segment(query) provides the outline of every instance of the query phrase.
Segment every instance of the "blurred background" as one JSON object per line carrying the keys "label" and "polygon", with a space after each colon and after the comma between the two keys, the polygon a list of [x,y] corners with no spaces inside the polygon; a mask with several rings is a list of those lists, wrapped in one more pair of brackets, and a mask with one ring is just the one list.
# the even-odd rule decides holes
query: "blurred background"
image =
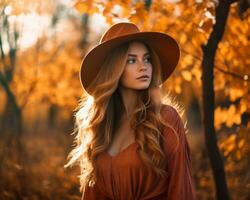
{"label": "blurred background", "polygon": [[35,1],[27,0],[1,0],[0,7],[0,199],[44,199],[81,199],[78,176],[80,172],[78,167],[65,169],[67,155],[73,146],[74,112],[83,91],[79,79],[79,71],[81,60],[88,51],[97,44],[102,34],[111,24],[122,21],[129,21],[137,24],[142,30],[153,31],[160,31],[169,34],[177,40],[181,48],[181,58],[177,68],[170,79],[164,83],[163,88],[185,107],[184,117],[189,130],[187,135],[191,150],[193,173],[198,199],[230,199],[241,200],[250,199],[250,79],[250,17],[249,0],[182,0],[84,0],[75,1],[65,0],[39,0]]}

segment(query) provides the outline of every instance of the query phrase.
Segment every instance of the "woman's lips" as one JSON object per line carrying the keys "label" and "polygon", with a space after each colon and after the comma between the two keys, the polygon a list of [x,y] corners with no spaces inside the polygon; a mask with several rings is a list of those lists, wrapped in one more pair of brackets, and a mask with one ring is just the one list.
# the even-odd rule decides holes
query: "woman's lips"
{"label": "woman's lips", "polygon": [[137,78],[137,80],[142,81],[148,81],[149,79],[149,77],[144,77],[146,76]]}
{"label": "woman's lips", "polygon": [[143,75],[143,76],[136,78],[140,80],[143,79],[148,79],[150,77],[146,75]]}

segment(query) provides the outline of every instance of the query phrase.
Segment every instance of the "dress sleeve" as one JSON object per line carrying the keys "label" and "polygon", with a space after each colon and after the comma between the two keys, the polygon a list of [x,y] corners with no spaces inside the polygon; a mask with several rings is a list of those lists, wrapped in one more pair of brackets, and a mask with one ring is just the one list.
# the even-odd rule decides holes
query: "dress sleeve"
{"label": "dress sleeve", "polygon": [[87,184],[85,191],[82,195],[82,200],[108,200],[108,198],[103,195],[96,185],[95,183],[93,187],[89,187]]}
{"label": "dress sleeve", "polygon": [[[169,133],[166,139],[166,148],[171,147],[171,151],[167,153],[167,169],[169,173],[168,185],[167,194],[167,200],[196,200],[196,196],[195,192],[194,183],[192,175],[192,168],[191,163],[190,148],[186,137],[186,133],[184,125],[182,120],[178,113],[174,108],[170,107],[171,110],[165,112],[165,118],[175,131],[179,139],[178,145],[175,149],[173,143],[173,135]],[[165,132],[170,132],[167,128]]]}

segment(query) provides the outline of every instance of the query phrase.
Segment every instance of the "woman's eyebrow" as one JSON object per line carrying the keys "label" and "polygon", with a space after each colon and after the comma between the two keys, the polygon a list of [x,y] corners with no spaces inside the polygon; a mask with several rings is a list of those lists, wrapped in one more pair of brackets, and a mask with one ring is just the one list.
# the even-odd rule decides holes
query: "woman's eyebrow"
{"label": "woman's eyebrow", "polygon": [[[136,54],[128,54],[128,56],[138,57],[137,56]],[[147,52],[142,56],[144,57],[151,54],[148,53],[150,52]]]}

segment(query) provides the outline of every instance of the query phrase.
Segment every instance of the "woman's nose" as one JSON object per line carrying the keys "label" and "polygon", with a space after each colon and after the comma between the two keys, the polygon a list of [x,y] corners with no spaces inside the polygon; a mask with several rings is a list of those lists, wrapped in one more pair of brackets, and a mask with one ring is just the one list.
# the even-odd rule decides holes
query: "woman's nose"
{"label": "woman's nose", "polygon": [[142,70],[146,70],[147,69],[146,64],[142,61],[140,61],[139,64],[139,69]]}

